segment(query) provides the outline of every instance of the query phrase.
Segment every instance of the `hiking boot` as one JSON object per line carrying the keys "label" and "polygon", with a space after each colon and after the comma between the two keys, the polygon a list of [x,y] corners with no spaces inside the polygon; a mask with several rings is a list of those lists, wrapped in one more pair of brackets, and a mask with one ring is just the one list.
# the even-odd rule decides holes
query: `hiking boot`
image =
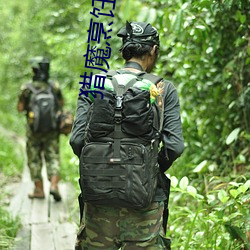
{"label": "hiking boot", "polygon": [[51,182],[50,193],[54,198],[55,201],[61,201],[61,196],[59,192],[58,185],[58,181],[59,183],[60,177],[55,175],[53,176],[51,176],[50,181]]}
{"label": "hiking boot", "polygon": [[44,199],[45,197],[44,191],[43,188],[43,182],[40,180],[36,181],[35,182],[35,188],[33,193],[29,194],[28,195],[29,198],[32,199]]}

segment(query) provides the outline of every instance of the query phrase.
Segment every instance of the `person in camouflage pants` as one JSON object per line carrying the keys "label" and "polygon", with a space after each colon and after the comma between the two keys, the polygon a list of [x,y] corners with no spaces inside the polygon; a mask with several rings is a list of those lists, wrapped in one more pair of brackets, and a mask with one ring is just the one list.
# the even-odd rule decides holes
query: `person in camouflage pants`
{"label": "person in camouflage pants", "polygon": [[[158,154],[158,163],[160,172],[158,184],[151,204],[147,208],[138,209],[119,207],[115,207],[110,199],[110,206],[96,205],[91,201],[87,201],[83,199],[84,190],[81,189],[82,193],[79,197],[79,202],[81,219],[81,223],[76,242],[75,250],[119,250],[138,250],[142,249],[149,250],[153,250],[170,249],[170,240],[166,238],[166,233],[168,213],[168,200],[170,189],[170,181],[164,173],[182,153],[184,149],[184,140],[182,134],[182,125],[180,115],[180,108],[178,94],[175,85],[164,79],[157,84],[161,92],[161,97],[159,101],[159,107],[164,105],[163,112],[163,124],[161,132],[162,146]],[[150,73],[154,67],[158,57],[160,46],[159,35],[157,31],[151,24],[142,22],[127,22],[125,27],[120,30],[117,35],[122,39],[122,45],[121,50],[125,63],[123,70],[138,75],[142,72]],[[88,113],[91,106],[91,101],[89,97],[81,94],[78,98],[76,116],[70,138],[70,144],[74,152],[80,159],[84,159],[84,155],[81,154],[82,150],[87,143],[86,138],[86,132],[88,128]],[[80,187],[82,176],[80,176]]]}
{"label": "person in camouflage pants", "polygon": [[[26,136],[27,138],[26,149],[28,164],[32,181],[34,181],[35,187],[34,192],[28,195],[30,199],[36,198],[43,199],[45,196],[43,186],[42,172],[43,160],[44,157],[47,171],[47,176],[51,183],[50,192],[53,196],[56,201],[61,201],[61,196],[58,189],[58,183],[60,179],[60,168],[59,145],[59,132],[55,130],[45,133],[39,132],[35,134],[27,123],[26,130]],[[34,88],[39,89],[47,89],[49,82],[49,62],[46,58],[38,57],[32,59],[32,67],[34,74],[32,83],[31,83]],[[18,98],[18,111],[21,112],[25,111],[27,116],[32,95],[31,90],[27,87],[27,83],[21,87],[21,92]],[[56,96],[56,100],[58,103],[59,109],[62,109],[63,105],[63,99],[61,91],[58,82],[50,82],[52,89],[53,94]]]}
{"label": "person in camouflage pants", "polygon": [[84,211],[84,216],[81,223],[80,229],[78,232],[75,250],[95,250],[99,249],[108,250],[115,250],[119,249],[128,250],[146,249],[151,250],[165,250],[170,248],[170,241],[165,238],[162,223],[162,217],[164,206],[163,202],[153,202],[149,208],[142,209],[138,210],[125,208],[118,208],[102,206],[88,204],[85,204]]}
{"label": "person in camouflage pants", "polygon": [[49,181],[51,178],[51,176],[60,176],[60,170],[59,147],[59,140],[57,131],[46,135],[33,137],[29,130],[27,132],[28,136],[27,137],[27,141],[26,148],[28,164],[30,172],[31,178],[33,180],[42,180],[41,169],[42,171],[43,160],[42,155],[37,152],[43,152],[43,153],[47,168],[47,174]]}

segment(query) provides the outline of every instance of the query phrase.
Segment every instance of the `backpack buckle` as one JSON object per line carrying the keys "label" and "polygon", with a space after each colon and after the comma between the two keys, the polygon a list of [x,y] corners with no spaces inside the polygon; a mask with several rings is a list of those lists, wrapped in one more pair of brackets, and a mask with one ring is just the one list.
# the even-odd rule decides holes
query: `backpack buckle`
{"label": "backpack buckle", "polygon": [[116,99],[116,108],[117,110],[121,110],[122,108],[123,96],[117,96],[115,97]]}
{"label": "backpack buckle", "polygon": [[122,119],[122,115],[118,113],[116,113],[115,116],[115,123],[117,124],[121,124]]}

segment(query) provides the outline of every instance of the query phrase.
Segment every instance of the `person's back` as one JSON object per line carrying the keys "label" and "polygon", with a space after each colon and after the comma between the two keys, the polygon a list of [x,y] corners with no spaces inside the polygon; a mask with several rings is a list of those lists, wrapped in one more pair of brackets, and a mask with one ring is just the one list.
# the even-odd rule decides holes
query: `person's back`
{"label": "person's back", "polygon": [[[131,186],[135,187],[140,180],[136,179],[132,182],[130,178],[133,177],[133,166],[129,166],[125,163],[132,159],[134,166],[143,162],[138,154],[140,150],[135,147],[129,146],[126,149],[117,138],[124,139],[123,135],[124,131],[114,130],[113,142],[103,143],[103,149],[97,145],[95,150],[99,150],[99,154],[89,156],[95,149],[88,151],[89,144],[92,144],[91,140],[99,142],[98,134],[95,134],[89,141],[88,132],[90,126],[88,113],[92,104],[91,98],[83,95],[79,97],[75,122],[71,134],[70,143],[74,152],[80,159],[80,169],[81,173],[80,180],[82,191],[82,196],[80,196],[80,207],[83,213],[81,225],[76,244],[76,249],[144,249],[169,249],[169,243],[165,237],[165,232],[163,227],[166,226],[167,214],[167,209],[166,205],[168,201],[169,189],[169,182],[165,178],[164,171],[171,166],[174,160],[181,155],[184,147],[183,143],[182,130],[178,97],[176,90],[172,83],[164,80],[160,80],[156,85],[163,98],[158,98],[158,105],[163,116],[163,122],[161,132],[162,145],[158,158],[158,165],[156,156],[156,164],[144,166],[144,170],[147,166],[151,170],[155,167],[159,170],[154,173],[161,172],[158,176],[160,180],[156,186],[152,185],[150,191],[154,194],[149,204],[145,204],[138,208],[133,207],[133,205],[122,203],[120,206],[111,199],[104,205],[96,203],[94,199],[90,200],[85,196],[89,183],[83,187],[85,182],[81,180],[86,178],[87,175],[93,175],[96,166],[100,177],[96,185],[102,187],[106,187],[105,181],[107,180],[107,171],[118,171],[113,181],[120,181],[119,176],[124,182],[129,182]],[[124,69],[118,71],[122,74],[140,75],[144,72],[150,73],[156,63],[159,47],[159,37],[157,31],[150,24],[137,22],[129,23],[127,22],[126,26],[119,31],[118,36],[123,39],[123,45],[121,49],[123,57],[126,61]],[[110,192],[116,188],[120,188],[117,182],[117,186],[110,181],[110,191],[103,188],[104,197],[110,193],[111,196],[116,195]],[[114,115],[115,127],[120,123],[119,117],[124,120],[124,112],[121,114],[116,110]],[[131,141],[136,140],[143,144],[139,139],[139,135],[143,130],[137,130],[135,125]],[[134,106],[131,111],[131,117],[138,120],[140,119],[140,115]],[[122,92],[120,101],[118,97],[116,105],[121,104],[123,109],[125,109],[124,101],[126,93]],[[102,106],[107,99],[104,92],[104,98],[97,100]],[[108,116],[109,111],[104,107],[102,117]],[[142,108],[146,108],[151,99],[149,94],[147,100]],[[105,161],[106,166],[101,172],[97,164],[103,165]],[[105,147],[110,147],[111,153],[106,154]],[[117,153],[118,157],[113,159],[113,152]],[[104,124],[103,125],[103,134],[106,132]],[[123,172],[118,166],[124,166]],[[136,96],[137,90],[130,97]],[[148,151],[143,150],[149,158]],[[108,168],[113,164],[114,170]],[[124,164],[120,165],[119,159],[122,163],[125,158]],[[93,158],[97,165],[92,164]],[[110,106],[114,102],[110,99]],[[154,143],[155,138],[150,138]],[[150,126],[154,126],[152,121]],[[144,140],[147,138],[143,134]],[[119,156],[123,153],[123,158]],[[154,114],[151,120],[155,118]],[[114,143],[118,140],[118,144]]]}
{"label": "person's back", "polygon": [[53,81],[49,80],[49,60],[42,57],[36,57],[31,60],[31,62],[33,73],[33,77],[32,81],[22,86],[20,95],[19,95],[17,108],[19,112],[25,112],[27,119],[26,133],[27,139],[26,149],[28,162],[28,166],[30,170],[31,178],[35,184],[35,188],[33,193],[29,194],[29,198],[44,198],[43,181],[41,173],[43,163],[42,156],[43,153],[46,164],[48,178],[51,182],[50,192],[58,202],[61,198],[58,189],[58,184],[60,177],[59,154],[59,137],[57,120],[63,105],[63,97],[58,83]]}

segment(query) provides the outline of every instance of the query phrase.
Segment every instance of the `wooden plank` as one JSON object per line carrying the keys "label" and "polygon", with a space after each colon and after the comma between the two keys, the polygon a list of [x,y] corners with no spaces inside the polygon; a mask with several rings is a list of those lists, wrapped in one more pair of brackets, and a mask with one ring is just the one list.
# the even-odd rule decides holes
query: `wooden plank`
{"label": "wooden plank", "polygon": [[47,196],[45,199],[33,199],[33,202],[32,207],[30,213],[31,211],[30,222],[31,224],[44,223],[48,222],[48,215],[49,209],[48,200],[49,200]]}
{"label": "wooden plank", "polygon": [[50,221],[53,222],[60,222],[60,223],[68,221],[69,219],[72,215],[72,209],[74,208],[76,200],[74,186],[69,183],[65,183],[61,182],[60,184],[59,182],[59,190],[61,194],[62,198],[62,202],[55,202],[52,196],[50,199],[51,199],[50,204]]}
{"label": "wooden plank", "polygon": [[[26,225],[30,223],[30,218],[31,214],[30,213],[32,205],[32,200],[26,197],[25,197],[24,196],[22,206],[20,212],[19,211],[19,216],[21,220],[23,225]],[[29,194],[25,195],[27,196]]]}
{"label": "wooden plank", "polygon": [[53,236],[53,232],[51,224],[47,223],[42,223],[44,224],[34,224],[32,225],[31,234],[31,250],[55,250]]}
{"label": "wooden plank", "polygon": [[67,222],[63,222],[65,223],[53,223],[53,234],[55,246],[55,250],[73,250],[74,248],[75,241],[76,237],[76,227],[74,224]]}
{"label": "wooden plank", "polygon": [[46,169],[44,166],[42,170],[43,181],[44,187],[45,199],[33,199],[33,201],[30,213],[31,213],[30,219],[30,223],[32,224],[43,223],[49,222],[49,204],[50,200],[49,193],[49,182],[46,177]]}
{"label": "wooden plank", "polygon": [[[46,169],[44,166],[43,169],[42,174],[44,182],[45,199],[29,199],[27,194],[33,191],[34,185],[30,178],[29,172],[27,166],[24,169],[22,183],[11,186],[10,193],[15,193],[11,200],[9,208],[14,216],[19,216],[22,222],[22,227],[18,233],[13,248],[10,250],[70,250],[74,249],[75,238],[76,238],[77,227],[76,223],[71,223],[68,221],[78,221],[78,207],[76,193],[74,187],[71,183],[66,183],[60,182],[59,187],[63,200],[60,202],[55,202],[52,196],[49,195],[50,182],[47,180]],[[76,213],[71,212],[76,210]]]}
{"label": "wooden plank", "polygon": [[68,214],[67,210],[63,201],[59,202],[55,202],[53,197],[50,197],[50,208],[49,221],[52,222],[58,222],[62,223],[63,222],[68,221],[69,214]]}
{"label": "wooden plank", "polygon": [[74,186],[73,185],[73,184],[68,182],[65,186],[65,197],[67,197],[64,202],[66,207],[69,214],[69,217],[71,221],[76,222],[78,223],[79,219],[79,210],[78,197],[78,193],[80,193],[76,191]]}
{"label": "wooden plank", "polygon": [[13,247],[11,247],[11,250],[30,250],[30,246],[31,230],[31,226],[29,225],[24,225],[18,232],[16,237],[14,243]]}
{"label": "wooden plank", "polygon": [[[25,163],[23,171],[22,176],[22,181],[25,182],[32,182],[31,179],[29,169],[27,163],[26,164]],[[26,159],[25,161],[27,162],[27,157],[24,158]],[[26,156],[26,154],[24,155]]]}
{"label": "wooden plank", "polygon": [[28,198],[28,193],[32,192],[34,187],[33,183],[29,182],[23,182],[22,186],[23,185],[25,186],[25,190],[22,197],[18,197],[23,201],[18,215],[21,219],[23,225],[28,224],[29,224],[30,220],[30,213],[32,205],[32,200]]}
{"label": "wooden plank", "polygon": [[[77,231],[77,227],[76,223],[69,223],[69,222],[75,214],[72,213],[72,209],[74,212],[75,205],[76,207],[77,201],[74,186],[70,183],[64,183],[62,181],[59,185],[61,196],[62,194],[62,202],[57,202],[51,201],[50,206],[50,220],[53,225],[53,229],[54,239],[56,250],[70,250],[74,249],[74,247]],[[76,216],[73,220],[76,220]]]}
{"label": "wooden plank", "polygon": [[78,201],[76,191],[73,185],[74,184],[67,182],[69,183],[64,183],[62,184],[63,192],[64,202],[66,207],[70,212],[74,206],[75,207],[76,204],[78,207]]}
{"label": "wooden plank", "polygon": [[11,200],[9,207],[9,209],[14,217],[18,215],[22,205],[23,201],[24,200],[20,198],[23,197],[24,197],[25,189],[25,187],[21,182],[21,186],[20,184],[12,186],[11,187],[12,194],[14,195]]}
{"label": "wooden plank", "polygon": [[27,217],[27,213],[29,213],[30,212],[31,200],[28,200],[28,193],[32,191],[33,190],[33,186],[31,182],[23,182],[17,185],[13,186],[12,185],[12,190],[11,190],[14,195],[11,200],[9,207],[9,209],[14,217],[18,215],[19,216],[22,218],[25,217]]}

